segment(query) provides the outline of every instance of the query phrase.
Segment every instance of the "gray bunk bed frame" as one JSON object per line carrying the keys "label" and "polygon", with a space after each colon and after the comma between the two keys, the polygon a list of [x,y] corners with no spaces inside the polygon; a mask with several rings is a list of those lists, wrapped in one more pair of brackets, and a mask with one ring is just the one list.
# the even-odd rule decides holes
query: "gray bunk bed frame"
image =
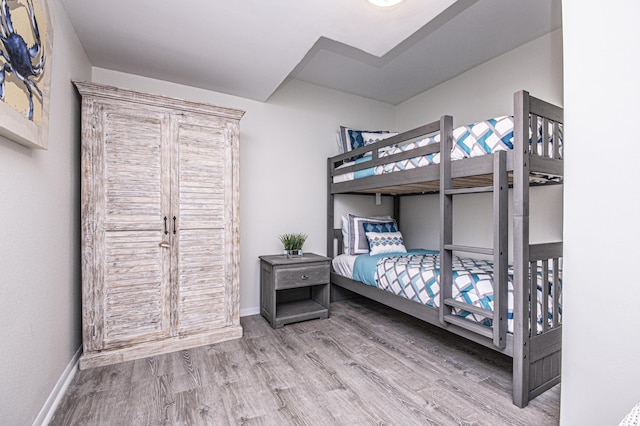
{"label": "gray bunk bed frame", "polygon": [[[531,244],[529,238],[529,187],[535,183],[531,173],[563,177],[563,162],[560,158],[559,125],[563,123],[563,109],[529,95],[525,90],[514,93],[514,149],[483,156],[451,161],[450,155],[440,155],[442,163],[334,184],[333,177],[340,174],[439,151],[450,152],[452,147],[453,118],[444,115],[440,120],[364,147],[328,159],[328,175],[327,256],[333,258],[335,247],[342,253],[342,234],[340,229],[334,229],[334,195],[339,194],[380,194],[394,196],[394,218],[400,219],[400,196],[439,192],[440,203],[440,307],[434,308],[361,283],[331,272],[331,284],[374,300],[507,355],[513,359],[513,403],[520,408],[526,406],[530,400],[560,382],[561,339],[562,327],[559,320],[560,280],[558,274],[563,247],[561,242]],[[452,258],[454,252],[477,253],[494,256],[494,311],[488,311],[455,301],[452,297]],[[458,194],[493,192],[493,248],[485,248],[454,245],[452,240],[453,230],[453,197]],[[514,197],[513,214],[514,333],[507,333],[508,207],[508,187],[513,186]],[[529,324],[537,324],[537,278],[538,266],[553,284],[552,301],[542,296],[542,312],[553,311],[551,323],[542,320],[542,332]],[[378,149],[438,132],[442,135],[440,142],[378,159]],[[545,128],[552,125],[553,137],[550,141],[544,136],[543,151],[540,155],[529,148],[529,128],[536,136],[536,125],[539,121]],[[453,307],[493,318],[493,327],[486,327],[452,314]],[[373,156],[370,161],[338,169],[339,165],[356,155],[370,152]],[[548,273],[550,264],[553,272]]]}

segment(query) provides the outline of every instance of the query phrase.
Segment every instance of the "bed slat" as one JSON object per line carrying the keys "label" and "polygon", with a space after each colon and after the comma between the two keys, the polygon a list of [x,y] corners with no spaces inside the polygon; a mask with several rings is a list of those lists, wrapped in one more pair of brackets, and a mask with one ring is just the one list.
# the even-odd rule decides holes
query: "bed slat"
{"label": "bed slat", "polygon": [[462,317],[455,315],[446,315],[445,318],[447,323],[452,324],[470,331],[487,338],[492,339],[493,335],[492,329],[474,322],[467,320]]}
{"label": "bed slat", "polygon": [[530,149],[529,150],[530,154],[538,156],[537,145],[537,131],[538,121],[539,117],[535,114],[531,113],[530,117],[529,128],[530,135],[532,135],[531,139],[532,143],[527,145]]}
{"label": "bed slat", "polygon": [[547,331],[549,328],[548,314],[549,310],[548,304],[549,292],[549,277],[548,260],[542,260],[542,282],[541,286],[542,290],[542,310],[541,314],[542,320],[543,333]]}
{"label": "bed slat", "polygon": [[530,331],[530,336],[535,336],[537,331],[537,303],[535,302],[537,298],[537,262],[534,261],[529,263],[529,287],[528,291],[530,296],[529,300],[530,300],[529,306],[530,312],[530,322],[531,326]]}
{"label": "bed slat", "polygon": [[545,157],[549,157],[549,148],[550,138],[548,130],[549,124],[550,123],[548,119],[543,117],[542,122],[542,141],[543,149],[542,156]]}
{"label": "bed slat", "polygon": [[554,159],[558,159],[560,158],[560,154],[559,152],[560,148],[559,129],[559,123],[555,122],[553,122],[553,157]]}
{"label": "bed slat", "polygon": [[558,258],[554,258],[552,262],[553,268],[553,282],[552,280],[553,288],[553,299],[552,297],[553,304],[552,313],[553,311],[552,324],[553,328],[557,328],[560,323],[559,314],[560,316],[560,290],[559,267],[559,263],[560,263]]}
{"label": "bed slat", "polygon": [[445,299],[444,303],[448,306],[472,313],[479,316],[489,318],[493,317],[493,311],[478,307],[479,306],[472,305],[468,303],[458,301],[451,299]]}

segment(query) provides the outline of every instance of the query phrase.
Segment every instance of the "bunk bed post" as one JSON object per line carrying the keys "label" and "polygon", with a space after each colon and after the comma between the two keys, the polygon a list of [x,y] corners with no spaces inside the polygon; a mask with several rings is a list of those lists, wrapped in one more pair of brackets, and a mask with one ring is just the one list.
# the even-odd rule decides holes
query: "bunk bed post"
{"label": "bunk bed post", "polygon": [[506,160],[506,151],[498,151],[494,154],[493,197],[493,211],[494,239],[493,243],[494,285],[493,338],[493,344],[500,349],[505,348],[506,342],[508,311],[508,281],[507,277],[508,271],[508,184]]}
{"label": "bunk bed post", "polygon": [[440,202],[440,268],[439,321],[444,327],[449,323],[444,318],[451,314],[451,308],[444,301],[452,298],[452,269],[453,251],[445,247],[453,245],[453,198],[452,194],[446,191],[453,189],[453,182],[451,176],[451,154],[453,139],[452,133],[453,129],[453,117],[444,115],[440,121],[440,190],[439,194]]}
{"label": "bunk bed post", "polygon": [[[529,350],[530,328],[537,325],[529,323],[529,173],[530,169],[529,122],[530,107],[529,102],[529,93],[525,91],[519,91],[514,94],[514,176],[513,181],[514,203],[513,236],[514,298],[513,362],[513,403],[519,407],[527,406],[529,399],[529,385],[530,361]],[[531,303],[536,303],[534,298]]]}
{"label": "bunk bed post", "polygon": [[334,195],[332,192],[331,187],[333,180],[332,178],[333,164],[332,160],[329,157],[327,160],[327,245],[326,249],[327,257],[333,258],[335,254],[334,251]]}

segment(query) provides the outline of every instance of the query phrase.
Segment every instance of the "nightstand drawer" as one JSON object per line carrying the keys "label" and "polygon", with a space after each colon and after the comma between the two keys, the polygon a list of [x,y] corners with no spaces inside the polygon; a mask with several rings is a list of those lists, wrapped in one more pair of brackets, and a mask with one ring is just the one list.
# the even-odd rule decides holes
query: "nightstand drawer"
{"label": "nightstand drawer", "polygon": [[328,264],[323,264],[314,266],[308,265],[295,268],[288,268],[276,269],[275,276],[275,290],[322,284],[326,284],[329,283],[330,269]]}

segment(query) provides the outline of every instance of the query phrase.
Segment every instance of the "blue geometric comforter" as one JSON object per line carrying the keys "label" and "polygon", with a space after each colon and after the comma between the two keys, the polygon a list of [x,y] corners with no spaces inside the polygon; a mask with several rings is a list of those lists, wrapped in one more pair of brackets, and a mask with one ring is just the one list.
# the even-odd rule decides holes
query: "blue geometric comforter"
{"label": "blue geometric comforter", "polygon": [[[500,150],[513,150],[514,124],[514,116],[500,116],[483,121],[458,127],[453,130],[453,146],[450,159],[454,160],[491,154]],[[440,152],[418,156],[340,175],[334,176],[334,182],[339,182],[407,170],[440,163]],[[409,151],[416,148],[440,142],[440,133],[426,138],[398,146],[385,147],[379,150],[378,155],[382,158],[401,152]],[[530,141],[533,150],[542,155],[543,149],[543,140],[549,140],[549,149],[552,153],[553,136],[552,127],[546,128],[547,138],[542,137],[545,131],[540,120],[537,127],[537,134],[535,138],[530,133]],[[371,160],[372,155],[366,155],[356,160],[355,165]],[[562,158],[562,126],[559,126],[559,153]],[[544,180],[551,179],[548,177],[540,177]]]}
{"label": "blue geometric comforter", "polygon": [[[428,306],[439,307],[439,255],[438,251],[412,250],[404,254],[391,255],[387,254],[372,256],[365,254],[358,256],[354,265],[353,279]],[[455,300],[493,311],[493,265],[490,261],[453,256],[453,281],[452,296]],[[544,284],[542,271],[539,265],[538,270],[538,332],[542,329],[542,306],[543,288],[546,289],[549,311],[546,316],[547,321],[552,322],[553,290],[551,281]],[[508,275],[508,331],[513,333],[513,268],[509,264]],[[488,326],[492,324],[492,318],[483,317],[461,310],[454,309],[455,314]],[[562,312],[560,308],[557,314],[560,322]]]}

